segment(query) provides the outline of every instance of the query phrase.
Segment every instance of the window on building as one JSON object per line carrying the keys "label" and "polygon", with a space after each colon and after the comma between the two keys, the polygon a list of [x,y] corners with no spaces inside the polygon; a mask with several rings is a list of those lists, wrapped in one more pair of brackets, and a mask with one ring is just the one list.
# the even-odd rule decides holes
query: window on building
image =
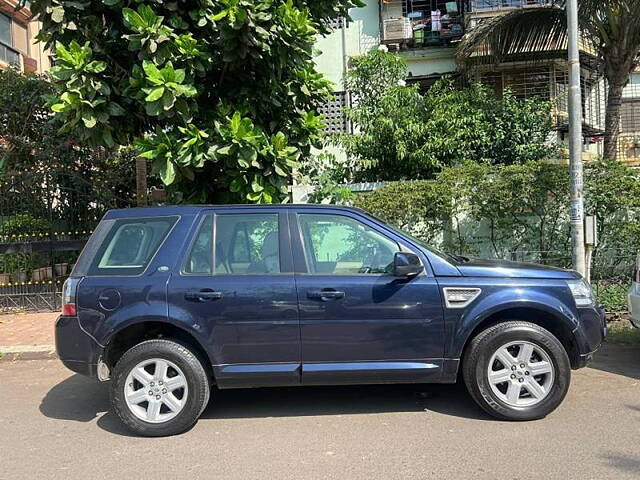
{"label": "window on building", "polygon": [[631,98],[623,101],[620,112],[620,133],[629,133],[640,134],[640,98]]}
{"label": "window on building", "polygon": [[16,23],[9,17],[0,13],[0,62],[7,64],[16,65],[20,65],[20,54],[18,46],[26,47],[28,42],[27,39],[27,29]]}
{"label": "window on building", "polygon": [[498,96],[502,96],[505,90],[510,89],[518,99],[536,98],[546,100],[550,99],[550,67],[541,67],[532,69],[520,70],[514,70],[502,72],[491,72],[482,76],[482,82],[487,85],[493,88]]}

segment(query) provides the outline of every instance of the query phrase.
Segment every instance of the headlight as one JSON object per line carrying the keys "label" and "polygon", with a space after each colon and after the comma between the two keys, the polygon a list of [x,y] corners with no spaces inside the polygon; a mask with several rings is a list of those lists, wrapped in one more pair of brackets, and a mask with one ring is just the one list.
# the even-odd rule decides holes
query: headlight
{"label": "headlight", "polygon": [[583,279],[578,280],[570,280],[566,282],[571,291],[574,298],[575,302],[578,307],[583,307],[592,306],[594,303],[593,294],[590,285]]}

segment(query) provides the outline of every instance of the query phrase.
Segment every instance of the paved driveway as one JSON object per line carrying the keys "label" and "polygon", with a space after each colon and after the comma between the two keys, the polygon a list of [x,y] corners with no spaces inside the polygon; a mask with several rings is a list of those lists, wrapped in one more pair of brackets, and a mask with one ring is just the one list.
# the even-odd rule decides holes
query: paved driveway
{"label": "paved driveway", "polygon": [[109,411],[106,386],[68,372],[55,360],[0,362],[0,479],[150,479],[167,480],[175,478],[201,479],[459,479],[476,478],[499,479],[563,479],[640,478],[640,348],[606,345],[591,368],[575,372],[570,392],[562,406],[545,420],[525,423],[498,422],[483,414],[460,386],[403,385],[399,386],[264,389],[215,392],[214,399],[192,431],[176,437],[155,439],[129,437]]}

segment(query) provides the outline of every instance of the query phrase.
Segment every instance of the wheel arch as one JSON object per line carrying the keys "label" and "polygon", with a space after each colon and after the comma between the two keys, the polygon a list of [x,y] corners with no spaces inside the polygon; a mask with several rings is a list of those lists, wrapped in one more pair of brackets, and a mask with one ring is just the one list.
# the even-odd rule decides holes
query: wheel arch
{"label": "wheel arch", "polygon": [[497,324],[512,320],[516,320],[525,321],[539,326],[547,330],[557,338],[565,349],[571,363],[572,368],[576,368],[580,359],[580,355],[578,347],[570,320],[563,316],[546,308],[542,308],[535,306],[508,306],[481,317],[477,318],[473,325],[467,327],[467,334],[462,344],[458,346],[459,358],[463,358],[472,340],[481,332]]}
{"label": "wheel arch", "polygon": [[212,381],[214,376],[211,359],[203,345],[192,333],[181,327],[165,321],[141,319],[133,323],[129,323],[111,334],[105,347],[103,359],[111,371],[124,353],[135,345],[147,340],[162,338],[175,341],[191,348],[202,364]]}

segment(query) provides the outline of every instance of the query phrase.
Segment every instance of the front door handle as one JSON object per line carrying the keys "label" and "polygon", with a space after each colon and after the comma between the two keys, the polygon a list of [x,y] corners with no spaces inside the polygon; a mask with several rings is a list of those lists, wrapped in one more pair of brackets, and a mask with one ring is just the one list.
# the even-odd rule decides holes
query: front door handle
{"label": "front door handle", "polygon": [[311,290],[307,292],[307,297],[310,299],[333,300],[341,299],[345,297],[345,292],[341,291],[337,291],[332,289],[325,289],[321,290]]}
{"label": "front door handle", "polygon": [[223,293],[209,289],[203,289],[199,291],[193,291],[185,293],[185,299],[190,300],[188,301],[205,302],[220,299],[223,297]]}

